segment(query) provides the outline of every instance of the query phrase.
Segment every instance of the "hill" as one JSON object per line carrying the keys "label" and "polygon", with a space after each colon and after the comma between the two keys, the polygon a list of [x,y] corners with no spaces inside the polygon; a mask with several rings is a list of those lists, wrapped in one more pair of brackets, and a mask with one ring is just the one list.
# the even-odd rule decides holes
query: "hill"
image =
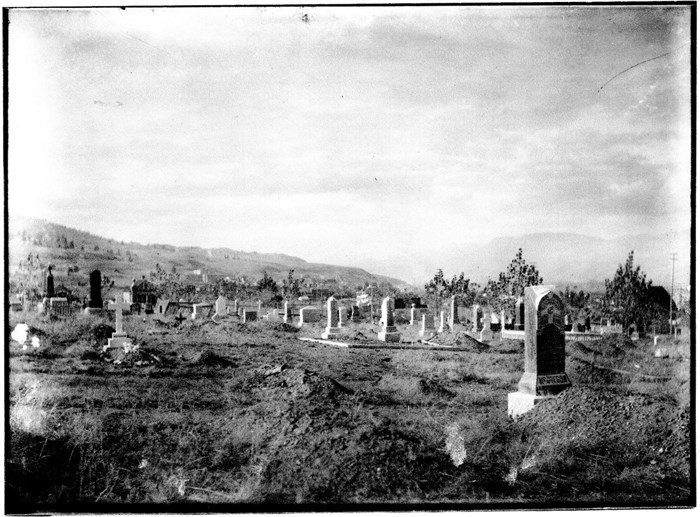
{"label": "hill", "polygon": [[[487,242],[452,248],[444,248],[438,251],[427,248],[422,256],[415,255],[394,261],[391,266],[394,271],[402,271],[403,277],[416,285],[424,285],[440,267],[450,276],[464,272],[467,277],[483,285],[488,278],[494,278],[507,267],[519,248],[523,249],[526,261],[537,266],[545,282],[560,286],[573,285],[589,291],[604,291],[604,279],[612,278],[619,264],[624,263],[629,252],[635,250],[635,261],[655,284],[670,288],[671,272],[671,252],[678,252],[678,260],[675,265],[675,287],[688,285],[690,277],[690,232],[681,230],[656,235],[634,235],[611,239],[606,239],[571,233],[538,233],[519,236],[495,238]],[[367,262],[365,266],[382,273],[388,272],[380,263]]]}
{"label": "hill", "polygon": [[224,248],[206,249],[195,247],[180,247],[164,244],[147,244],[119,241],[42,220],[17,216],[12,216],[9,221],[9,271],[11,275],[16,271],[20,261],[25,260],[29,254],[39,255],[42,264],[53,263],[57,282],[80,291],[87,286],[89,271],[97,268],[113,282],[116,289],[128,288],[134,278],[140,278],[155,270],[157,264],[167,272],[173,271],[190,277],[201,276],[201,272],[207,271],[210,279],[225,277],[238,278],[243,276],[254,282],[261,278],[265,271],[279,283],[293,268],[295,277],[306,278],[309,282],[330,285],[346,285],[352,290],[369,282],[387,282],[398,288],[409,287],[406,283],[398,279],[370,273],[360,268],[306,262],[300,258],[282,254],[269,254]]}

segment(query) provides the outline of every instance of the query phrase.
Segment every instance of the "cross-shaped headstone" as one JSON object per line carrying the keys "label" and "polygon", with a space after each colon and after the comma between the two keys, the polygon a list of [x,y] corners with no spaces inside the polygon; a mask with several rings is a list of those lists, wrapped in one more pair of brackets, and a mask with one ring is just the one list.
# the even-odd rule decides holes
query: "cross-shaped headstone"
{"label": "cross-shaped headstone", "polygon": [[179,325],[188,318],[182,315],[182,312],[179,312],[177,317],[175,318]]}
{"label": "cross-shaped headstone", "polygon": [[115,301],[114,302],[110,301],[108,305],[108,309],[115,310],[116,322],[116,334],[123,334],[123,316],[122,311],[126,309],[130,309],[130,304],[122,302]]}

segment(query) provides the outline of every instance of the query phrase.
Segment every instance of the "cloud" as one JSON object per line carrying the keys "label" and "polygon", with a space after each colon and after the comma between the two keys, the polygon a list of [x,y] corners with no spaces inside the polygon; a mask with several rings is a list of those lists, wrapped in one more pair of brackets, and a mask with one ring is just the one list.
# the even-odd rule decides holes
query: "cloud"
{"label": "cloud", "polygon": [[[600,85],[632,64],[682,44],[689,32],[688,8],[483,7],[466,6],[425,8],[308,8],[310,23],[299,21],[301,9],[95,9],[56,11],[11,11],[10,35],[10,206],[27,206],[16,199],[33,199],[44,217],[68,224],[87,220],[106,235],[150,241],[149,234],[174,243],[225,245],[232,240],[262,250],[290,252],[320,260],[391,259],[393,252],[409,255],[426,246],[457,246],[498,236],[536,231],[577,231],[593,235],[635,233],[690,219],[685,193],[690,177],[689,53],[683,50],[625,73],[597,94]],[[124,209],[136,213],[143,226],[130,224]]]}

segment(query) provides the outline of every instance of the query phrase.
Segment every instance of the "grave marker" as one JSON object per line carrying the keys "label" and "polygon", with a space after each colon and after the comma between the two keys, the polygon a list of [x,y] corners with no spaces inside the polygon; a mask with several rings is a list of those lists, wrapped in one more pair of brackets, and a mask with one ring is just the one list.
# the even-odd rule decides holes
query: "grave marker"
{"label": "grave marker", "polygon": [[385,297],[382,302],[382,320],[383,324],[382,329],[378,334],[378,340],[386,342],[400,342],[400,334],[394,325],[394,300],[390,297]]}
{"label": "grave marker", "polygon": [[70,304],[67,298],[54,297],[49,299],[49,309],[50,313],[59,316],[69,316],[71,313],[71,309]]}
{"label": "grave marker", "polygon": [[411,304],[410,315],[410,324],[412,327],[415,323],[415,319],[416,313],[415,303],[413,303]]}
{"label": "grave marker", "polygon": [[226,309],[227,300],[224,296],[219,296],[216,301],[215,304],[215,316],[219,316],[223,317],[227,314]]}
{"label": "grave marker", "polygon": [[130,310],[130,305],[123,302],[119,302],[116,300],[113,302],[108,302],[108,310],[115,310],[116,330],[112,333],[112,337],[108,339],[108,343],[105,348],[116,348],[131,343],[131,340],[127,338],[127,334],[123,330],[123,310]]}
{"label": "grave marker", "polygon": [[431,313],[431,315],[422,314],[422,327],[418,335],[423,339],[427,340],[430,339],[436,335],[434,317]]}
{"label": "grave marker", "polygon": [[515,307],[515,330],[524,330],[524,313],[525,307],[523,301],[523,297],[519,297],[516,302]]}
{"label": "grave marker", "polygon": [[452,332],[462,330],[459,320],[459,310],[458,297],[455,295],[453,295],[450,300],[450,312],[448,324]]}
{"label": "grave marker", "polygon": [[321,311],[317,308],[312,306],[308,306],[300,309],[299,314],[299,321],[298,325],[301,326],[307,323],[319,322],[321,318]]}
{"label": "grave marker", "polygon": [[508,413],[514,418],[531,409],[539,401],[546,397],[554,396],[572,385],[565,371],[564,305],[561,299],[554,291],[554,286],[539,286],[526,287],[524,300],[525,312],[525,371],[518,385],[518,392],[508,394]]}
{"label": "grave marker", "polygon": [[332,295],[327,301],[327,326],[324,333],[322,335],[322,339],[328,339],[332,337],[340,334],[339,321],[339,316],[338,305],[336,300]]}
{"label": "grave marker", "polygon": [[251,310],[241,309],[243,310],[242,317],[242,321],[245,323],[252,321],[254,321],[258,319],[258,312],[255,310]]}
{"label": "grave marker", "polygon": [[101,272],[98,270],[93,270],[90,274],[89,280],[90,286],[89,300],[88,305],[88,309],[96,309],[100,312],[103,308],[103,300],[101,295],[102,281]]}

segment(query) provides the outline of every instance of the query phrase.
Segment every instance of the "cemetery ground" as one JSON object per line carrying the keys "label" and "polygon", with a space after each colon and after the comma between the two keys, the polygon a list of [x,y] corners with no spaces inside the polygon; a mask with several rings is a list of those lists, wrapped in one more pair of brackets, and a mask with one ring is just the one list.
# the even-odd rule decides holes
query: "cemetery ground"
{"label": "cemetery ground", "polygon": [[[691,505],[690,340],[661,337],[656,348],[650,338],[634,342],[616,334],[596,342],[566,343],[566,370],[574,386],[514,421],[507,416],[507,394],[516,390],[523,371],[523,342],[495,340],[486,346],[464,335],[440,334],[442,344],[461,344],[461,351],[409,349],[418,332],[407,326],[399,326],[406,349],[343,348],[298,339],[322,335],[324,323],[298,327],[263,321],[242,324],[234,319],[175,322],[134,315],[124,317],[125,330],[138,347],[130,353],[104,354],[102,348],[113,329],[113,318],[85,314],[63,320],[32,313],[12,312],[10,327],[26,322],[40,347],[9,342],[9,431],[5,492],[7,512],[115,509],[115,505],[137,508],[209,509],[228,504],[231,508],[290,509],[351,504],[458,504],[466,508],[514,506],[573,507]],[[339,341],[376,344],[379,327],[368,323],[349,324]],[[658,347],[665,348],[661,358],[653,355]]]}

